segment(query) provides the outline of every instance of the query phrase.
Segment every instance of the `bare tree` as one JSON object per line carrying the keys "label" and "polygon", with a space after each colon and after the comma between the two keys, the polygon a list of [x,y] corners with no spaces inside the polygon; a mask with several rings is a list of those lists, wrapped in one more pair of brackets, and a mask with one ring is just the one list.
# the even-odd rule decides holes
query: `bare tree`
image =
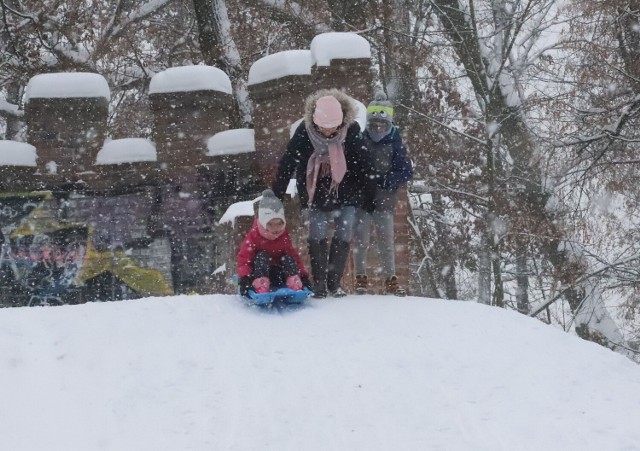
{"label": "bare tree", "polygon": [[[7,119],[8,136],[15,135],[21,115],[21,98],[24,87],[31,77],[40,73],[71,71],[97,72],[106,77],[112,91],[112,127],[116,134],[138,128],[143,130],[148,124],[147,112],[140,101],[152,76],[157,72],[171,66],[192,62],[199,51],[194,43],[191,13],[175,0],[161,0],[134,2],[122,0],[110,2],[61,1],[1,0],[0,5],[1,23],[0,38],[3,51],[0,55],[0,86],[8,103],[0,111],[0,115]],[[119,106],[129,106],[127,111]],[[138,116],[132,115],[138,109]]]}
{"label": "bare tree", "polygon": [[[603,318],[608,318],[608,312],[602,305],[602,299],[583,277],[588,269],[586,263],[568,242],[556,211],[550,210],[547,202],[549,193],[543,183],[539,143],[532,132],[527,117],[527,98],[526,85],[530,71],[535,68],[535,62],[557,46],[557,42],[542,43],[539,38],[548,30],[560,25],[562,19],[554,1],[546,0],[533,0],[515,4],[501,0],[475,1],[432,0],[439,21],[460,62],[471,85],[485,126],[486,162],[484,169],[488,201],[483,238],[483,247],[492,260],[494,288],[494,303],[500,305],[503,300],[501,291],[502,279],[500,262],[496,260],[505,250],[503,246],[510,246],[521,271],[526,267],[528,240],[535,239],[535,246],[553,266],[555,276],[560,283],[558,287],[571,307],[578,321],[577,332],[585,338],[599,340],[613,347],[622,340],[619,331]],[[526,299],[521,296],[528,291],[526,275],[521,273],[518,278],[518,307],[525,312],[528,308]],[[606,321],[608,327],[600,327]]]}

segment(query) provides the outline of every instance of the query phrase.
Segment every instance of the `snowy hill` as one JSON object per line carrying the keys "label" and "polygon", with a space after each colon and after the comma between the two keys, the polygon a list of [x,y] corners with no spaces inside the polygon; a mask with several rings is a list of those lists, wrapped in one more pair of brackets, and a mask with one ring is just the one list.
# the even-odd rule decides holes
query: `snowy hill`
{"label": "snowy hill", "polygon": [[1,449],[14,451],[55,450],[306,450],[640,450],[640,432],[637,415],[640,410],[640,368],[622,356],[518,314],[473,303],[371,296],[313,301],[304,309],[282,313],[261,311],[241,305],[234,296],[216,295],[160,298],[48,308],[0,309],[0,357]]}

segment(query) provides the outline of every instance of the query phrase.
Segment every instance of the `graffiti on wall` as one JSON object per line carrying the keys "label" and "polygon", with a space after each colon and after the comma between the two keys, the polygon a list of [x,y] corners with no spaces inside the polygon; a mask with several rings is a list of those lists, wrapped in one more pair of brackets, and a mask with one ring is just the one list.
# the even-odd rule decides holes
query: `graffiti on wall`
{"label": "graffiti on wall", "polygon": [[[144,296],[172,294],[171,284],[161,272],[153,268],[144,268],[128,255],[125,248],[105,245],[95,246],[93,219],[84,223],[66,221],[60,218],[60,202],[48,193],[30,193],[0,196],[0,288],[3,292],[3,303],[13,305],[50,305],[79,303],[89,301],[134,298]],[[112,221],[112,218],[106,217],[103,221]]]}

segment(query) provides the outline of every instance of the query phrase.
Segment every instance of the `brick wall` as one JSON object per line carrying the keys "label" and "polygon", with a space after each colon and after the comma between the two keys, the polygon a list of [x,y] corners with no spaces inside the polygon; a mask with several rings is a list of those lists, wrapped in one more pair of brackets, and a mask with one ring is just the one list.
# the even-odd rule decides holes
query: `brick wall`
{"label": "brick wall", "polygon": [[350,96],[366,105],[369,101],[373,99],[372,94],[373,83],[372,76],[371,59],[332,59],[330,66],[312,66],[312,73],[313,85],[316,89],[327,88],[337,88],[343,90]]}
{"label": "brick wall", "polygon": [[265,186],[272,186],[278,162],[285,150],[290,138],[290,126],[304,116],[304,99],[309,95],[312,84],[309,76],[297,75],[295,76],[288,76],[250,86],[250,93],[254,106],[254,114],[253,118],[256,144],[256,154],[260,162],[259,173]]}
{"label": "brick wall", "polygon": [[[93,170],[96,157],[106,137],[108,112],[108,101],[104,98],[32,98],[25,104],[25,116],[27,127],[27,142],[36,147],[38,156],[37,162],[40,175],[40,182],[46,187],[75,183],[83,177],[83,173]],[[55,161],[55,170],[50,163]]]}
{"label": "brick wall", "polygon": [[217,133],[229,129],[229,115],[232,104],[232,96],[222,92],[210,90],[202,91],[163,93],[150,94],[154,125],[154,133],[153,137],[158,154],[158,161],[162,162],[162,168],[167,170],[171,175],[177,175],[207,161],[206,155],[208,138]]}

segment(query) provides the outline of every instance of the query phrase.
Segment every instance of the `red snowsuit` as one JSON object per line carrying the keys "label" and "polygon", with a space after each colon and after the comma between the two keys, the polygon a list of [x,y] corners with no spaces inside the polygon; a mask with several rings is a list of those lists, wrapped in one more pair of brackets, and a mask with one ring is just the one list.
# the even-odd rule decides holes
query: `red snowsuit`
{"label": "red snowsuit", "polygon": [[258,230],[258,220],[255,219],[252,227],[246,236],[237,257],[237,273],[239,277],[251,276],[253,272],[253,264],[256,253],[262,251],[268,253],[271,258],[270,265],[276,266],[282,257],[286,255],[292,256],[295,260],[300,272],[300,276],[309,276],[297,251],[292,245],[291,239],[287,230],[274,240],[270,240],[263,237]]}

